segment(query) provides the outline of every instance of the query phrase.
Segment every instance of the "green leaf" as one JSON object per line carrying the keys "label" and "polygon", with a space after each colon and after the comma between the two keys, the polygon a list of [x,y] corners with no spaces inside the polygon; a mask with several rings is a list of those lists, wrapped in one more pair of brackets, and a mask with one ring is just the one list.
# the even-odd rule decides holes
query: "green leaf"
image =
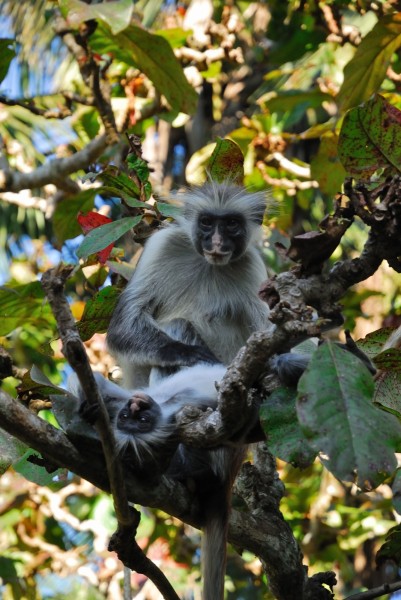
{"label": "green leaf", "polygon": [[139,69],[152,81],[158,91],[165,96],[173,110],[191,114],[195,112],[198,100],[198,96],[193,87],[188,83],[181,66],[176,58],[170,45],[163,37],[152,34],[137,26],[131,25],[126,29],[113,37],[105,26],[99,27],[90,40],[91,47],[100,54],[110,53],[113,57]]}
{"label": "green leaf", "polygon": [[[390,412],[401,418],[401,379],[400,350],[397,350],[399,356],[395,359],[383,359],[381,354],[379,357],[379,362],[383,364],[384,370],[380,372],[376,379],[375,393],[373,399],[376,403],[383,407]],[[393,370],[386,370],[386,365],[389,366],[394,363],[395,367]],[[390,351],[387,351],[382,354],[386,355]],[[378,364],[378,368],[383,368]]]}
{"label": "green leaf", "polygon": [[356,356],[329,342],[319,347],[314,354],[306,371],[300,380],[298,388],[299,392],[297,403],[298,418],[310,445],[318,452],[323,453],[322,460],[329,470],[340,479],[348,481],[357,481],[358,486],[364,489],[370,489],[378,485],[393,472],[396,466],[396,461],[393,449],[401,439],[401,425],[395,417],[381,410],[372,403],[374,384],[372,376],[362,362]]}
{"label": "green leaf", "polygon": [[357,341],[358,346],[370,359],[374,359],[375,356],[381,353],[383,345],[385,344],[389,337],[395,330],[397,328],[389,327],[385,327],[387,328],[382,328],[370,333],[364,338]]}
{"label": "green leaf", "polygon": [[95,197],[99,189],[88,189],[74,196],[70,196],[64,197],[61,201],[57,203],[55,211],[53,215],[53,227],[57,240],[61,245],[65,240],[70,239],[82,234],[82,230],[77,220],[77,216],[80,211],[85,213],[93,209]]}
{"label": "green leaf", "polygon": [[103,2],[96,4],[89,5],[79,0],[58,0],[62,13],[71,27],[76,28],[83,22],[92,19],[99,19],[110,25],[112,33],[116,34],[126,28],[130,24],[134,7],[132,0],[116,0],[109,2]]}
{"label": "green leaf", "polygon": [[4,473],[14,462],[19,460],[27,451],[27,446],[16,438],[7,432],[0,429],[0,475]]}
{"label": "green leaf", "polygon": [[317,89],[314,90],[307,91],[299,90],[281,90],[278,92],[269,92],[266,97],[262,96],[258,100],[259,103],[263,102],[270,112],[271,113],[281,113],[289,111],[293,111],[302,106],[302,114],[309,108],[320,107],[323,102],[332,102],[333,98],[331,95],[324,93]]}
{"label": "green leaf", "polygon": [[45,301],[45,294],[39,281],[28,284],[4,287],[0,287],[0,335],[6,335],[18,327],[26,325],[28,323],[32,323],[39,327],[44,323],[47,325],[55,326],[55,321],[49,305]]}
{"label": "green leaf", "polygon": [[150,28],[153,24],[159,12],[162,7],[164,0],[147,0],[144,7],[143,12],[142,25],[146,28]]}
{"label": "green leaf", "polygon": [[138,187],[130,177],[126,173],[120,172],[114,166],[109,166],[96,176],[96,179],[100,179],[103,183],[100,193],[104,190],[116,195],[119,196],[125,195],[129,197],[139,197],[140,191]]}
{"label": "green leaf", "polygon": [[32,463],[28,460],[30,456],[38,456],[38,453],[30,449],[18,462],[13,465],[14,470],[30,481],[42,486],[50,485],[54,480],[57,474],[61,472],[61,468],[49,474],[44,467]]}
{"label": "green leaf", "polygon": [[368,179],[379,168],[388,168],[394,173],[401,171],[401,111],[392,106],[380,95],[376,95],[365,104],[349,111],[345,116],[340,133],[338,152],[340,159],[348,173],[356,178]]}
{"label": "green leaf", "polygon": [[401,350],[398,348],[388,348],[388,349],[379,354],[375,357],[374,362],[378,369],[382,370],[391,371],[397,370],[401,372]]}
{"label": "green leaf", "polygon": [[234,142],[227,138],[217,138],[216,146],[209,160],[208,169],[211,178],[217,182],[221,182],[228,179],[234,183],[240,184],[243,182],[244,172],[244,158],[240,147]]}
{"label": "green leaf", "polygon": [[316,456],[316,452],[310,448],[299,424],[295,408],[296,390],[288,388],[278,388],[271,395],[262,405],[260,411],[261,422],[267,438],[267,444],[274,455],[296,467],[304,468],[312,464]]}
{"label": "green leaf", "polygon": [[14,48],[14,40],[7,38],[0,38],[0,84],[4,79],[8,72],[9,67],[12,60],[16,55]]}
{"label": "green leaf", "polygon": [[30,372],[25,373],[20,384],[18,386],[18,392],[20,396],[28,392],[34,392],[38,396],[40,395],[46,397],[55,393],[55,391],[63,393],[63,389],[53,384],[41,370],[36,365],[32,365]]}
{"label": "green leaf", "polygon": [[169,28],[167,29],[154,31],[155,34],[165,38],[173,49],[179,48],[185,45],[190,34],[191,36],[191,31],[185,30],[181,28]]}
{"label": "green leaf", "polygon": [[79,258],[85,258],[105,248],[120,238],[120,237],[133,228],[141,221],[142,216],[137,216],[133,217],[128,217],[103,225],[92,230],[86,235],[82,243],[77,250],[76,253]]}
{"label": "green leaf", "polygon": [[385,15],[366,36],[358,47],[355,55],[345,67],[344,72],[344,80],[337,98],[338,104],[343,111],[355,106],[366,100],[377,91],[385,76],[393,54],[401,46],[401,12]]}
{"label": "green leaf", "polygon": [[114,286],[108,286],[96,293],[94,297],[87,302],[81,319],[77,326],[82,340],[87,341],[96,333],[102,333],[106,331],[121,291]]}
{"label": "green leaf", "polygon": [[182,214],[182,210],[181,207],[171,204],[163,202],[157,201],[157,202],[156,206],[161,215],[165,217],[169,217],[176,218]]}
{"label": "green leaf", "polygon": [[126,281],[129,281],[131,278],[135,269],[131,264],[124,262],[118,262],[109,260],[105,263],[111,272],[121,275]]}
{"label": "green leaf", "polygon": [[340,191],[346,175],[346,172],[338,157],[338,136],[333,133],[328,133],[321,137],[318,153],[313,158],[311,162],[311,177],[318,181],[320,190],[324,193],[333,196]]}
{"label": "green leaf", "polygon": [[394,560],[398,565],[401,564],[401,525],[397,525],[388,531],[385,542],[378,552],[376,558],[377,564],[381,564],[383,561],[390,560]]}
{"label": "green leaf", "polygon": [[141,182],[142,183],[146,182],[149,177],[149,169],[148,164],[146,161],[132,153],[129,153],[127,157],[127,164],[130,169],[134,170],[138,177]]}

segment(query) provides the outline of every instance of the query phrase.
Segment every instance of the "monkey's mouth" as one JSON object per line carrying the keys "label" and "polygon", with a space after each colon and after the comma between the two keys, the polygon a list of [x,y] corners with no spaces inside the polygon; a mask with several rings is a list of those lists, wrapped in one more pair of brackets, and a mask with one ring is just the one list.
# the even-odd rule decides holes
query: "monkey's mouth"
{"label": "monkey's mouth", "polygon": [[215,252],[217,251],[209,252],[205,250],[204,251],[204,256],[208,263],[214,265],[225,265],[229,263],[231,258],[232,253],[231,251],[225,252]]}

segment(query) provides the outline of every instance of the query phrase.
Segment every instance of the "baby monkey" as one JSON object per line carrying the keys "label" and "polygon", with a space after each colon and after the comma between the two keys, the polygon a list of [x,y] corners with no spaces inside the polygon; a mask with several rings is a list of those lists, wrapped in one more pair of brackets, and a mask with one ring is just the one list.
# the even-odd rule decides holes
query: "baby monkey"
{"label": "baby monkey", "polygon": [[[217,407],[217,394],[216,383],[222,379],[226,370],[222,365],[201,364],[185,368],[145,388],[131,391],[121,388],[98,374],[95,375],[98,386],[110,416],[118,450],[125,464],[144,477],[165,475],[183,482],[191,481],[197,497],[200,509],[199,520],[203,531],[202,548],[203,600],[219,600],[223,597],[226,556],[227,531],[231,500],[231,490],[234,479],[243,461],[246,446],[242,444],[234,446],[222,446],[210,449],[190,447],[179,442],[177,438],[176,416],[183,406],[192,405],[203,410]],[[68,382],[71,393],[78,397],[85,408],[85,398],[75,376]]]}

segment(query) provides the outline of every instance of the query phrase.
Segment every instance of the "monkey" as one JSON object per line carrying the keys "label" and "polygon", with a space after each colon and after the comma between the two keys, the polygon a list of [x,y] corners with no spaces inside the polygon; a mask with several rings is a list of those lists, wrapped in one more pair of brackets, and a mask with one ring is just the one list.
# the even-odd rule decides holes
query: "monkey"
{"label": "monkey", "polygon": [[[236,475],[243,461],[247,446],[237,439],[235,444],[213,448],[194,448],[179,442],[176,435],[176,416],[183,406],[192,405],[202,410],[216,408],[218,391],[215,383],[221,380],[227,369],[221,364],[199,363],[193,366],[181,368],[178,372],[162,377],[148,387],[134,390],[127,390],[107,380],[101,374],[94,374],[110,417],[118,452],[124,463],[142,476],[166,476],[178,481],[190,484],[191,489],[195,488],[200,511],[197,517],[203,531],[202,542],[202,564],[203,600],[223,600],[227,535],[231,499],[231,490]],[[69,391],[85,405],[85,398],[75,375],[69,379]],[[255,421],[259,411],[255,407]]]}
{"label": "monkey", "polygon": [[[217,361],[228,366],[252,332],[268,327],[269,307],[258,297],[258,290],[268,274],[257,245],[267,201],[266,192],[250,193],[233,184],[210,182],[183,194],[183,213],[177,220],[154,233],[147,242],[133,276],[119,298],[108,328],[107,346],[122,368],[125,386],[129,388],[148,386],[150,372],[154,366],[173,372],[183,366],[191,366],[200,362],[213,364]],[[173,338],[167,331],[169,324],[178,318],[190,323],[206,344],[189,344],[179,337]]]}

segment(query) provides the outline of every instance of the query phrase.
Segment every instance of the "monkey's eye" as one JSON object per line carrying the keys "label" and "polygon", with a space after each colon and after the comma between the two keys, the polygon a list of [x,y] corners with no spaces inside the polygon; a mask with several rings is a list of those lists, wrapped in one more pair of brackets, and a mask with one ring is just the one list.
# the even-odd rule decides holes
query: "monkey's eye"
{"label": "monkey's eye", "polygon": [[151,419],[150,420],[150,415],[146,414],[140,414],[137,419],[139,423],[141,423],[145,424],[149,423]]}
{"label": "monkey's eye", "polygon": [[125,420],[129,418],[130,416],[129,411],[121,411],[119,415],[119,418],[123,420]]}
{"label": "monkey's eye", "polygon": [[234,233],[238,232],[241,226],[241,222],[236,219],[230,218],[232,219],[228,219],[227,224],[227,230],[232,233]]}
{"label": "monkey's eye", "polygon": [[201,218],[200,216],[199,222],[202,229],[208,229],[212,228],[213,224],[213,219],[210,217],[206,216],[202,216]]}

